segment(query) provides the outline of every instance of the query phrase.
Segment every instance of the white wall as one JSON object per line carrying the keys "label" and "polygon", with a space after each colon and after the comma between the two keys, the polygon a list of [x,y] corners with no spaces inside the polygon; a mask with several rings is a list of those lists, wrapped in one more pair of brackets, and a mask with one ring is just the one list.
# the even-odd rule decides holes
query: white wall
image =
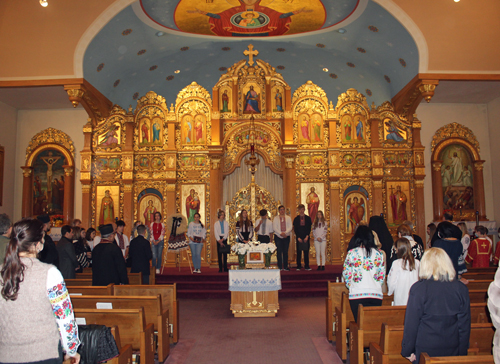
{"label": "white wall", "polygon": [[74,214],[75,218],[81,218],[82,204],[82,193],[80,179],[80,152],[83,148],[84,138],[82,128],[86,124],[88,116],[85,110],[80,106],[75,109],[43,110],[19,110],[17,118],[17,141],[16,163],[17,168],[16,173],[15,203],[14,208],[14,220],[21,219],[22,193],[23,178],[22,171],[19,167],[26,165],[26,149],[32,137],[38,133],[50,127],[60,130],[68,134],[73,142],[75,149],[75,195]]}
{"label": "white wall", "polygon": [[3,203],[0,207],[0,213],[7,213],[13,220],[14,212],[14,202],[15,180],[15,175],[21,171],[16,163],[16,133],[17,109],[0,102],[0,144],[5,148],[5,154],[3,193]]}
{"label": "white wall", "polygon": [[[425,206],[425,219],[426,223],[432,222],[433,218],[432,189],[431,166],[431,141],[436,131],[443,126],[455,122],[463,125],[471,129],[479,143],[480,147],[480,158],[485,161],[483,170],[484,176],[484,182],[486,210],[486,215],[489,220],[495,220],[495,216],[500,217],[500,214],[495,214],[491,196],[493,192],[492,183],[492,167],[493,163],[490,151],[490,135],[488,113],[488,108],[486,104],[432,104],[432,100],[430,104],[423,103],[418,107],[417,112],[418,119],[422,122],[422,128],[421,135],[422,143],[425,147],[425,159],[426,163],[425,168],[426,176],[424,182]],[[497,140],[496,144],[492,140],[492,145],[500,144]],[[497,106],[500,112],[500,101]]]}
{"label": "white wall", "polygon": [[[487,104],[489,127],[490,148],[491,158],[492,173],[491,173],[493,184],[496,185],[500,182],[500,138],[500,98],[498,98]],[[500,220],[500,191],[497,186],[492,192],[492,200],[495,218]]]}

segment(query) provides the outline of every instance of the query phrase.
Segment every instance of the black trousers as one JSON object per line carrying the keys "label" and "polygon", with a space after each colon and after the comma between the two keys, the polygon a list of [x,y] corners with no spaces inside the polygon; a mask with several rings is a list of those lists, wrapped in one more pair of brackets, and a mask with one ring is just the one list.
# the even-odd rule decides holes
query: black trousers
{"label": "black trousers", "polygon": [[[226,271],[228,270],[227,265],[227,258],[228,254],[226,253],[221,253],[220,250],[220,245],[217,241],[217,253],[218,257],[219,271],[223,271],[222,270]],[[224,240],[222,244],[227,245],[227,240]]]}
{"label": "black trousers", "polygon": [[309,252],[310,246],[309,239],[307,243],[308,245],[308,249],[305,251],[303,251],[299,250],[299,244],[298,240],[296,240],[296,244],[297,262],[297,269],[301,269],[302,267],[301,263],[302,253],[304,253],[304,267],[305,269],[309,269]]}
{"label": "black trousers", "polygon": [[268,235],[258,235],[257,237],[259,242],[261,243],[265,243],[266,244],[270,242],[270,236]]}
{"label": "black trousers", "polygon": [[281,269],[288,269],[288,254],[290,239],[289,235],[285,238],[278,237],[276,234],[274,239],[277,249],[277,256],[278,268]]}
{"label": "black trousers", "polygon": [[149,279],[150,275],[148,273],[147,275],[143,274],[142,277],[142,284],[145,285],[149,285]]}
{"label": "black trousers", "polygon": [[357,322],[358,316],[358,312],[359,304],[361,304],[365,307],[376,306],[382,306],[382,299],[370,298],[365,298],[363,299],[355,299],[349,300],[350,305],[356,324]]}

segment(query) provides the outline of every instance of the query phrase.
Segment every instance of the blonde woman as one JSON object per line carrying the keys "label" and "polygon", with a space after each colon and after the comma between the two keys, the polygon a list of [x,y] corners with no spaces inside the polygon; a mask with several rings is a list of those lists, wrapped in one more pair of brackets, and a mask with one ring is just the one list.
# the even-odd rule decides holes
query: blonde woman
{"label": "blonde woman", "polygon": [[318,267],[317,270],[325,270],[325,263],[326,259],[325,255],[326,251],[326,240],[328,225],[321,210],[318,210],[315,220],[313,224],[313,230],[314,242],[316,253],[316,258]]}
{"label": "blonde woman", "polygon": [[470,313],[470,303],[468,287],[456,279],[456,272],[453,264],[447,253],[441,248],[431,248],[425,252],[420,264],[420,280],[411,287],[407,304],[401,354],[412,362],[417,363],[421,353],[425,352],[431,356],[459,356],[466,355],[468,350],[471,324]]}

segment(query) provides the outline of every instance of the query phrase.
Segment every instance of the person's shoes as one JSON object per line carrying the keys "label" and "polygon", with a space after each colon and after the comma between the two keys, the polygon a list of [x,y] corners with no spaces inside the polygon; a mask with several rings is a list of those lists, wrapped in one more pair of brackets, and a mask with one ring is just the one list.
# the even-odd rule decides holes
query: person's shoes
{"label": "person's shoes", "polygon": [[322,270],[322,267],[320,266],[319,265],[317,269],[318,271]]}
{"label": "person's shoes", "polygon": [[301,269],[302,268],[297,268],[296,271],[300,271]]}
{"label": "person's shoes", "polygon": [[160,274],[160,269],[156,269],[156,274]]}
{"label": "person's shoes", "polygon": [[311,271],[313,269],[309,268],[305,268],[306,271]]}
{"label": "person's shoes", "polygon": [[224,272],[228,272],[228,268],[224,268]]}
{"label": "person's shoes", "polygon": [[290,269],[288,268],[284,268],[283,271],[290,271]]}
{"label": "person's shoes", "polygon": [[218,272],[221,273],[223,272],[220,268]]}
{"label": "person's shoes", "polygon": [[322,269],[320,270],[324,271],[325,270],[325,266],[322,266]]}

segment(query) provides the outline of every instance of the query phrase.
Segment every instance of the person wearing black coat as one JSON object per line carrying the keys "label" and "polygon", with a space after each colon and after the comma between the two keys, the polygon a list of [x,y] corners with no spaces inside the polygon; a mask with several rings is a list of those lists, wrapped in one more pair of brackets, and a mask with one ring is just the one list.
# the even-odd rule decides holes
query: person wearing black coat
{"label": "person wearing black coat", "polygon": [[73,235],[71,226],[65,224],[61,229],[61,233],[62,237],[59,241],[57,245],[57,250],[59,257],[59,265],[58,267],[64,279],[74,279],[76,276],[76,269],[79,265],[76,255],[72,240]]}
{"label": "person wearing black coat", "polygon": [[414,363],[418,363],[421,353],[426,353],[430,356],[466,356],[468,351],[471,325],[470,302],[468,288],[456,278],[455,270],[451,261],[445,251],[439,248],[430,248],[425,253],[421,261],[419,276],[421,280],[417,282],[411,287],[405,315],[404,330],[401,355],[405,357]]}
{"label": "person wearing black coat", "polygon": [[137,228],[137,232],[138,236],[131,241],[129,247],[129,251],[128,256],[131,263],[131,273],[142,273],[142,284],[149,284],[150,268],[150,261],[152,258],[152,252],[150,243],[145,237],[147,230],[145,226],[141,224]]}
{"label": "person wearing black coat", "polygon": [[310,241],[309,237],[311,232],[312,225],[312,221],[310,217],[305,214],[305,207],[302,203],[298,207],[299,215],[294,218],[293,223],[293,227],[296,238],[297,264],[297,271],[300,271],[302,267],[301,262],[302,252],[304,252],[304,266],[305,270],[310,271],[311,269],[309,265],[309,257]]}
{"label": "person wearing black coat", "polygon": [[461,230],[451,222],[445,221],[439,224],[436,230],[436,234],[438,234],[439,239],[433,242],[432,247],[440,248],[446,251],[452,262],[456,272],[458,276],[459,275],[466,271],[465,263],[463,261],[459,263],[460,257],[463,251],[463,246],[461,242]]}
{"label": "person wearing black coat", "polygon": [[106,286],[111,283],[118,285],[121,284],[129,284],[125,261],[122,251],[114,241],[114,230],[111,224],[98,226],[102,238],[100,243],[94,248],[92,258],[92,286]]}
{"label": "person wearing black coat", "polygon": [[44,246],[42,250],[39,254],[39,260],[42,262],[54,265],[54,266],[59,267],[59,257],[56,246],[53,240],[50,235],[47,234],[50,229],[51,223],[49,215],[41,215],[36,218],[44,224],[43,228],[44,234]]}

